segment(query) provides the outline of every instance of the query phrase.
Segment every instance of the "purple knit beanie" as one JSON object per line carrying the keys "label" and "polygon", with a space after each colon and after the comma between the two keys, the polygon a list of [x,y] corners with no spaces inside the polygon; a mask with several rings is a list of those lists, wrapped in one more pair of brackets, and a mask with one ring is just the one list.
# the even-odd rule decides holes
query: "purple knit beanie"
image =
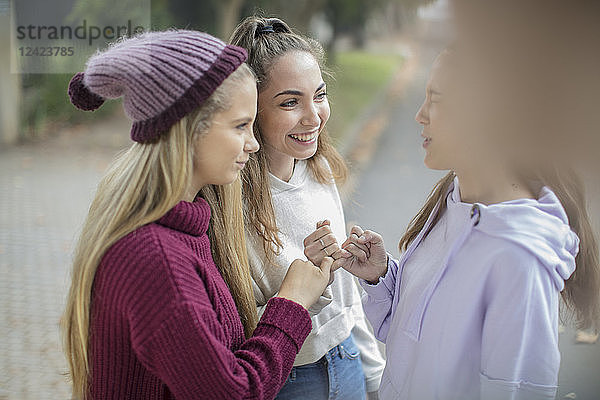
{"label": "purple knit beanie", "polygon": [[68,91],[71,101],[77,108],[88,111],[98,109],[107,98],[117,98],[123,96],[123,104],[126,115],[132,120],[131,138],[135,141],[143,143],[155,140],[179,120],[202,104],[228,76],[238,68],[247,58],[247,52],[242,48],[226,44],[206,33],[182,30],[172,30],[161,32],[148,32],[135,37],[117,42],[104,51],[92,56],[87,63],[86,71],[78,73],[70,80]]}

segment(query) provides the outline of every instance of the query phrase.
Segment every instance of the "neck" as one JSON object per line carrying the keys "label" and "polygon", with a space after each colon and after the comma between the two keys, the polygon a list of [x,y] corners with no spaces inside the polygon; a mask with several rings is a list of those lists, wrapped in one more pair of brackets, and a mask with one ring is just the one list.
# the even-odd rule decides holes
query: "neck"
{"label": "neck", "polygon": [[186,190],[182,197],[181,201],[193,202],[195,199],[198,193],[202,188],[202,187],[206,185],[197,182],[190,184],[190,185]]}
{"label": "neck", "polygon": [[294,169],[295,159],[288,155],[273,149],[268,148],[265,144],[265,153],[267,157],[269,172],[281,180],[287,182],[291,179]]}
{"label": "neck", "polygon": [[471,168],[466,171],[456,172],[459,182],[461,201],[468,203],[479,203],[488,205],[513,200],[524,198],[534,198],[536,197],[525,180],[521,178],[516,174],[500,168],[488,169],[477,169]]}

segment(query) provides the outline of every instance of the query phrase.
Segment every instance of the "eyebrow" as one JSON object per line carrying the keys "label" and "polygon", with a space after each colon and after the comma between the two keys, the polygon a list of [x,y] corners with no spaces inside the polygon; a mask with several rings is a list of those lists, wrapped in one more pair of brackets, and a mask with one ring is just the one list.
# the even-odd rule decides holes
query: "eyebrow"
{"label": "eyebrow", "polygon": [[242,118],[238,118],[233,121],[234,123],[249,122],[253,120],[253,118],[251,117],[240,117]]}
{"label": "eyebrow", "polygon": [[[285,95],[289,95],[302,96],[303,94],[303,92],[296,90],[288,89],[290,90],[285,90],[275,95],[273,98],[277,98],[278,96]],[[323,88],[325,87],[325,83],[323,81],[316,90],[315,93],[319,91]]]}

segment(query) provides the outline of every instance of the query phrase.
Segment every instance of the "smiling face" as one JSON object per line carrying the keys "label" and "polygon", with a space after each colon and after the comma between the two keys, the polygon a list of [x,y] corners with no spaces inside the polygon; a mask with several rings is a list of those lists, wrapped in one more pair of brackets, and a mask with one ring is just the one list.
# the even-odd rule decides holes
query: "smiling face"
{"label": "smiling face", "polygon": [[310,53],[301,51],[290,51],[277,58],[268,72],[268,79],[260,93],[258,103],[258,124],[271,171],[277,175],[276,171],[286,170],[293,167],[293,160],[302,160],[312,157],[317,150],[318,138],[330,115],[330,110],[327,98],[326,89],[318,63]]}
{"label": "smiling face", "polygon": [[247,77],[235,86],[235,95],[231,97],[231,104],[227,110],[215,114],[207,132],[199,134],[195,144],[194,167],[194,186],[198,189],[207,184],[222,185],[232,183],[244,167],[249,158],[249,154],[258,151],[259,146],[254,136],[252,127],[256,116],[257,93],[255,81]]}

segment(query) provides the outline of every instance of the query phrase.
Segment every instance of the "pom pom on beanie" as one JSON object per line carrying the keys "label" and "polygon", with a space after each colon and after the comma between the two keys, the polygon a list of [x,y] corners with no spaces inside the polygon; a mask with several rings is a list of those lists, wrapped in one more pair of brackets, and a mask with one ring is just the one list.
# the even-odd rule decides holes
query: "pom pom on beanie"
{"label": "pom pom on beanie", "polygon": [[84,73],[80,72],[73,76],[69,83],[68,89],[68,93],[71,103],[78,108],[85,111],[93,111],[99,108],[104,103],[104,99],[100,96],[90,91],[83,82]]}

